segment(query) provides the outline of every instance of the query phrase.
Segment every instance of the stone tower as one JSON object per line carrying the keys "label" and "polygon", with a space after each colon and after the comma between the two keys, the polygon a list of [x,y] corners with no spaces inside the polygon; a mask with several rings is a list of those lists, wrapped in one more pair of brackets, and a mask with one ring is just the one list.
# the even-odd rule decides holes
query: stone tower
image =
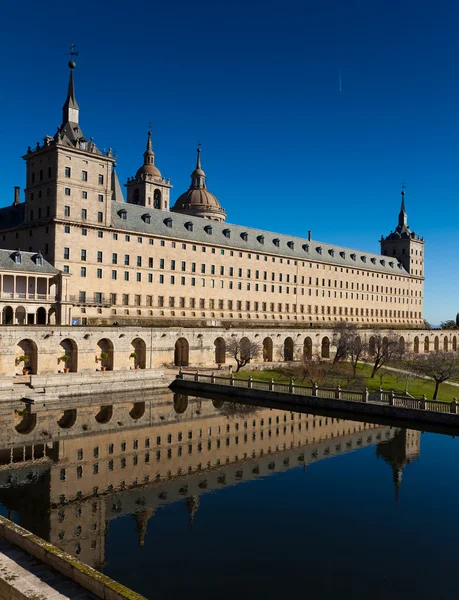
{"label": "stone tower", "polygon": [[381,245],[381,254],[390,257],[396,258],[404,267],[410,275],[424,279],[424,239],[420,237],[410,230],[407,221],[407,214],[405,208],[405,193],[402,189],[401,196],[402,194],[401,206],[396,229],[386,237],[382,236],[380,241]]}
{"label": "stone tower", "polygon": [[191,184],[189,190],[180,196],[171,211],[221,222],[226,220],[226,213],[215,196],[207,190],[206,183],[206,176],[201,167],[200,154],[201,150],[198,146],[196,167],[191,176]]}
{"label": "stone tower", "polygon": [[164,179],[156,165],[154,164],[155,156],[152,147],[151,131],[148,131],[148,136],[146,150],[144,153],[144,163],[138,170],[135,177],[129,178],[125,185],[127,189],[127,203],[168,211],[170,207],[170,190],[172,187],[169,179]]}

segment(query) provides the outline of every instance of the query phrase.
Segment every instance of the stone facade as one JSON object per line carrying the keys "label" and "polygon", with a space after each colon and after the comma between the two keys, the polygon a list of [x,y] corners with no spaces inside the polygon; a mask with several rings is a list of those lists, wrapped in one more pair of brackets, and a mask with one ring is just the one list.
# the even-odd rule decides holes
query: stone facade
{"label": "stone facade", "polygon": [[169,196],[171,185],[155,165],[150,133],[143,162],[136,175],[127,182],[128,202],[124,202],[115,169],[115,158],[110,150],[102,152],[84,136],[79,123],[79,110],[75,97],[72,62],[69,91],[63,112],[63,122],[54,137],[48,136],[25,154],[27,173],[24,203],[19,203],[16,190],[13,206],[0,210],[0,245],[6,248],[42,249],[44,256],[58,269],[69,276],[69,298],[73,304],[68,318],[82,325],[113,323],[155,323],[163,321],[178,325],[181,321],[239,322],[292,323],[330,325],[339,320],[351,321],[358,325],[386,327],[423,327],[424,240],[408,228],[403,198],[398,227],[391,235],[381,240],[381,254],[374,254],[327,244],[309,238],[299,238],[225,223],[226,214],[216,197],[207,190],[199,154],[190,189],[172,206]]}

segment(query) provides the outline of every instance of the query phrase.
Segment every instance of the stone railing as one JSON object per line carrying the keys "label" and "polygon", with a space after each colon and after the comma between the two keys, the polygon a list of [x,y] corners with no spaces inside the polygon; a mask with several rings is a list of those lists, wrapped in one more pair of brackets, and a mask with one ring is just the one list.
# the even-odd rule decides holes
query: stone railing
{"label": "stone railing", "polygon": [[0,299],[13,300],[13,299],[22,300],[46,301],[53,302],[57,299],[56,295],[52,294],[27,293],[11,292],[0,292]]}
{"label": "stone railing", "polygon": [[373,394],[366,388],[362,391],[346,390],[338,386],[334,388],[320,387],[316,385],[309,386],[297,384],[292,380],[288,383],[275,382],[272,378],[268,381],[258,381],[251,376],[247,379],[241,379],[234,377],[232,373],[228,375],[216,375],[215,373],[185,372],[181,368],[176,378],[186,381],[190,381],[267,391],[274,391],[288,394],[301,395],[321,398],[373,404],[382,404],[396,407],[443,413],[459,414],[459,403],[455,397],[452,402],[445,402],[434,400],[428,400],[424,394],[422,398],[414,398],[408,395],[398,395],[392,390],[388,392],[381,389]]}

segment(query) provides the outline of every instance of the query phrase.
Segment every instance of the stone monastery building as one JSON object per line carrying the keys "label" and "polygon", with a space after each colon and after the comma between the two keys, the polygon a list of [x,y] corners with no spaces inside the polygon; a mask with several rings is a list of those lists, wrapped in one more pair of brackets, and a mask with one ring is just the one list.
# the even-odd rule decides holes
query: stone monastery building
{"label": "stone monastery building", "polygon": [[[170,199],[171,182],[163,177],[156,163],[149,131],[142,165],[126,183],[127,202],[118,180],[112,150],[104,153],[82,132],[74,82],[75,62],[70,62],[69,87],[62,114],[62,123],[53,138],[49,136],[25,153],[26,169],[25,201],[21,203],[17,187],[13,205],[0,209],[0,246],[8,251],[1,263],[15,263],[10,275],[1,275],[1,323],[119,324],[156,322],[160,320],[212,322],[279,323],[303,322],[315,326],[346,320],[362,325],[423,327],[424,240],[409,229],[403,196],[396,230],[381,240],[381,254],[373,254],[316,241],[226,223],[226,212],[207,187],[198,147],[196,167],[191,176],[191,187],[174,202]],[[34,300],[34,309],[17,315],[17,302]],[[45,265],[40,299],[37,274],[40,265]],[[35,273],[27,271],[27,263]]]}

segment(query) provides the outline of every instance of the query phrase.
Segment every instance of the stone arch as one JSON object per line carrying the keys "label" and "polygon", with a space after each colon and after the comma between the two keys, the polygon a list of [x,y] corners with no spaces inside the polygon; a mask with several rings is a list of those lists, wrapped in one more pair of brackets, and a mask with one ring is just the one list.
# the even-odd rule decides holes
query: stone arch
{"label": "stone arch", "polygon": [[329,338],[326,336],[322,339],[321,346],[321,357],[324,358],[330,358],[330,342]]}
{"label": "stone arch", "polygon": [[138,356],[134,360],[134,365],[136,368],[145,369],[146,367],[146,345],[145,341],[141,338],[135,338],[131,343],[131,350],[130,354],[134,353]]}
{"label": "stone arch", "polygon": [[375,356],[376,354],[376,340],[374,336],[371,336],[369,340],[369,352],[370,356]]}
{"label": "stone arch", "polygon": [[452,341],[452,349],[453,351],[457,351],[457,340],[456,336],[453,336]]}
{"label": "stone arch", "polygon": [[310,337],[306,337],[304,341],[303,348],[303,360],[312,359],[313,351],[313,345],[312,340]]}
{"label": "stone arch", "polygon": [[161,199],[162,197],[161,192],[159,189],[155,189],[153,199],[154,197],[154,202],[153,207],[157,209],[160,209],[161,207]]}
{"label": "stone arch", "polygon": [[63,413],[57,423],[60,428],[67,429],[71,428],[75,424],[77,417],[77,409],[66,409]]}
{"label": "stone arch", "polygon": [[132,407],[129,413],[129,414],[132,419],[137,420],[141,418],[145,413],[145,402],[135,402],[137,403],[133,403]]}
{"label": "stone arch", "polygon": [[186,410],[188,406],[188,395],[180,394],[174,394],[174,398],[173,402],[174,406],[174,409],[177,414],[183,414]]}
{"label": "stone arch", "polygon": [[15,311],[15,315],[16,323],[19,325],[25,325],[26,323],[26,311],[24,307],[22,306],[18,306]]}
{"label": "stone arch", "polygon": [[449,348],[449,341],[446,335],[443,340],[443,348],[444,352],[448,352]]}
{"label": "stone arch", "polygon": [[414,339],[413,350],[415,354],[419,353],[419,337],[417,336],[416,335]]}
{"label": "stone arch", "polygon": [[212,403],[215,409],[222,409],[224,405],[224,400],[218,399],[214,399],[213,398]]}
{"label": "stone arch", "polygon": [[[28,339],[23,339],[16,345],[16,349],[15,354],[16,364],[22,364],[22,368],[28,370],[30,374],[36,374],[38,371],[38,354],[37,347],[36,343],[32,340]],[[22,356],[27,356],[28,360],[26,362],[18,363],[18,359]]]}
{"label": "stone arch", "polygon": [[273,342],[271,338],[270,337],[266,337],[263,341],[263,361],[266,362],[272,362],[273,358]]}
{"label": "stone arch", "polygon": [[15,429],[18,433],[23,434],[27,434],[31,433],[34,429],[36,425],[37,421],[37,417],[36,413],[30,413],[27,408],[23,417],[21,421],[15,425]]}
{"label": "stone arch", "polygon": [[70,357],[66,364],[62,366],[69,368],[69,372],[77,372],[78,368],[78,348],[76,342],[70,338],[66,338],[60,342],[60,356],[66,355]]}
{"label": "stone arch", "polygon": [[[103,369],[109,371],[113,370],[114,364],[114,347],[112,341],[106,338],[103,338],[97,342],[97,350],[98,360],[100,361],[101,369],[102,371],[102,367],[106,367]],[[103,360],[100,358],[102,353],[108,354],[108,358]]]}
{"label": "stone arch", "polygon": [[104,405],[106,406],[101,406],[99,412],[95,415],[95,419],[98,423],[103,424],[110,422],[111,419],[113,415],[113,406],[111,405]]}
{"label": "stone arch", "polygon": [[429,353],[430,348],[430,344],[428,336],[425,336],[424,343],[424,353]]}
{"label": "stone arch", "polygon": [[12,325],[14,321],[14,314],[13,309],[11,306],[7,306],[3,308],[2,315],[2,324],[7,325]]}
{"label": "stone arch", "polygon": [[36,312],[36,324],[39,325],[46,325],[47,323],[47,312],[45,308],[43,307],[39,307]]}
{"label": "stone arch", "polygon": [[215,363],[220,364],[224,364],[226,361],[226,344],[225,340],[221,337],[219,337],[214,341],[215,351]]}
{"label": "stone arch", "polygon": [[437,352],[439,351],[440,347],[440,345],[439,336],[435,336],[434,341],[434,351]]}
{"label": "stone arch", "polygon": [[182,337],[177,340],[175,344],[174,359],[174,366],[189,366],[189,344],[187,339]]}
{"label": "stone arch", "polygon": [[399,341],[399,350],[400,356],[403,356],[405,352],[405,341],[404,336],[400,336]]}
{"label": "stone arch", "polygon": [[287,337],[284,341],[283,360],[286,362],[293,361],[294,351],[294,343],[292,338],[291,337]]}

